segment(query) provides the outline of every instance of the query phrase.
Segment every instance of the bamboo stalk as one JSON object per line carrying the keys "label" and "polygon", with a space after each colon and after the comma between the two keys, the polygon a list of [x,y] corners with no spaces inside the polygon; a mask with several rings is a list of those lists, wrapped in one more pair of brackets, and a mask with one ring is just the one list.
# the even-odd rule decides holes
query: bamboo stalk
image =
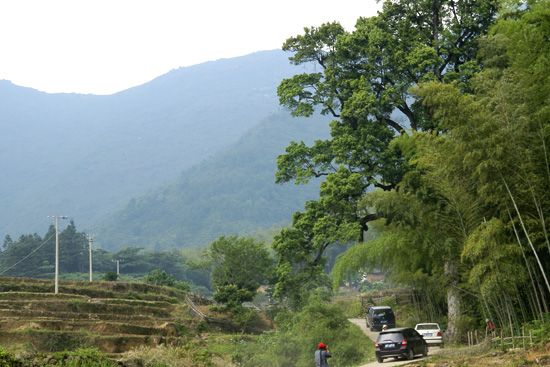
{"label": "bamboo stalk", "polygon": [[550,284],[548,280],[543,266],[538,255],[527,230],[516,202],[504,177],[502,177],[504,184],[509,195],[514,207],[520,221],[521,226],[533,253],[536,259],[543,277],[545,281],[548,292],[550,293]]}
{"label": "bamboo stalk", "polygon": [[546,165],[545,166],[548,180],[548,184],[550,184],[550,163],[548,158],[548,154],[546,146],[545,138],[544,133],[544,128],[540,120],[539,119],[540,135],[543,149],[545,161]]}

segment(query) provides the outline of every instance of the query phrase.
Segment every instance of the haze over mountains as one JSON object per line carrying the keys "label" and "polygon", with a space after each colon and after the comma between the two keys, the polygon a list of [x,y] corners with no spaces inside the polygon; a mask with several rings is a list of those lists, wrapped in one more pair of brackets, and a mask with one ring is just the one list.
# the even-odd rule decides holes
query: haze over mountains
{"label": "haze over mountains", "polygon": [[[146,84],[109,96],[70,94],[48,94],[0,80],[0,168],[4,176],[0,183],[0,234],[44,233],[49,225],[48,215],[68,215],[74,219],[79,229],[91,230],[110,247],[129,245],[162,248],[202,244],[214,235],[269,227],[289,220],[292,212],[301,207],[306,199],[314,196],[315,188],[302,188],[292,185],[274,186],[275,160],[290,140],[308,140],[326,135],[324,124],[318,122],[299,123],[280,110],[275,89],[282,79],[301,70],[288,63],[287,55],[280,51],[265,51],[237,58],[216,61],[172,71]],[[135,212],[140,208],[151,212]],[[196,215],[201,209],[204,216]]]}

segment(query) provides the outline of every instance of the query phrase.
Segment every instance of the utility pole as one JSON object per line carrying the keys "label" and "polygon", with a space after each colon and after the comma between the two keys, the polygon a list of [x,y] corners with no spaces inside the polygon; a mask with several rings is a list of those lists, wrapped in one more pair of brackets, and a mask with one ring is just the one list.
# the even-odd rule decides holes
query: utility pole
{"label": "utility pole", "polygon": [[48,216],[49,218],[53,218],[54,220],[55,232],[55,280],[54,293],[58,295],[58,289],[59,289],[58,285],[59,271],[59,241],[58,220],[61,219],[66,219],[69,217],[65,216]]}
{"label": "utility pole", "polygon": [[116,261],[117,275],[117,276],[120,275],[120,265],[119,267],[120,263],[120,260],[117,259]]}
{"label": "utility pole", "polygon": [[92,272],[93,274],[92,257],[92,251],[93,241],[93,237],[92,235],[88,235],[89,253],[89,282],[91,283],[93,279]]}

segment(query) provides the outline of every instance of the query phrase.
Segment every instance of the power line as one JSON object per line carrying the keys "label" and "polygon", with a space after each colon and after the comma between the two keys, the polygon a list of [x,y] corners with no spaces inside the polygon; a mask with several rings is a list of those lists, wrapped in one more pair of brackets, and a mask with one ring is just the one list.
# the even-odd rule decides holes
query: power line
{"label": "power line", "polygon": [[27,255],[10,267],[0,272],[0,275],[10,270],[16,266],[20,263],[25,260],[42,247],[56,234],[54,233],[41,244]]}

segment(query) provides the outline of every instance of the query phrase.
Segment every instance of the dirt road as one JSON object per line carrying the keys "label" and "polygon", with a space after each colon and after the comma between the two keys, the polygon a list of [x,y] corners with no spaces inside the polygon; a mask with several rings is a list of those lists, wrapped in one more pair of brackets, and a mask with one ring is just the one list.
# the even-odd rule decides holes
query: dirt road
{"label": "dirt road", "polygon": [[[361,367],[388,367],[405,365],[414,362],[425,359],[421,357],[417,357],[412,361],[407,360],[403,361],[399,361],[385,360],[383,363],[373,362],[359,366]],[[349,319],[349,321],[360,327],[363,332],[374,342],[375,342],[378,336],[378,332],[372,332],[368,330],[365,323],[365,319],[361,318],[362,319]],[[439,352],[440,348],[438,347],[429,347],[429,354],[435,354]]]}

